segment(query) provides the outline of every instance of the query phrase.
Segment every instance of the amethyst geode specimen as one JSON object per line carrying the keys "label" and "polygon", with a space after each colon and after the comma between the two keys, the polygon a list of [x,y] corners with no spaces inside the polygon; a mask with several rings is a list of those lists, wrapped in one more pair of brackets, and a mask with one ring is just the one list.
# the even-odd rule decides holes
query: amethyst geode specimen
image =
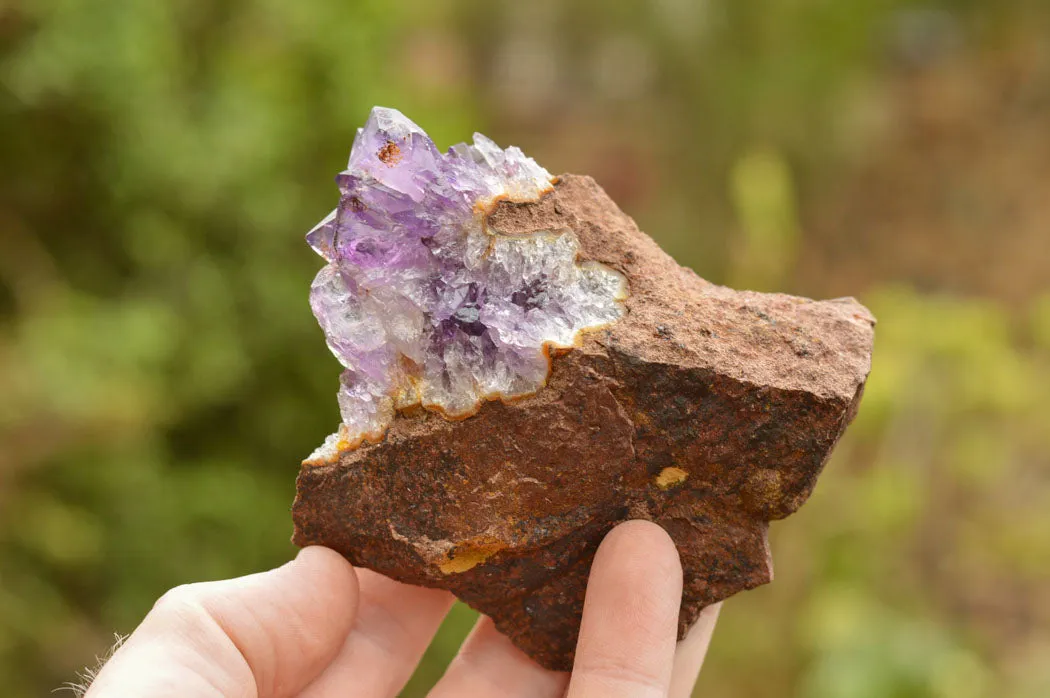
{"label": "amethyst geode specimen", "polygon": [[670,532],[685,570],[679,633],[684,633],[705,606],[772,579],[767,523],[792,513],[806,500],[831,450],[858,407],[870,364],[874,319],[852,299],[817,302],[784,295],[734,291],[704,281],[669,258],[588,177],[550,175],[515,148],[502,150],[482,135],[441,155],[423,131],[396,111],[376,108],[355,141],[347,171],[339,175],[340,207],[308,235],[310,243],[329,263],[315,279],[310,300],[332,350],[345,367],[338,392],[343,424],[301,467],[293,513],[296,544],[326,544],[357,564],[409,583],[446,588],[488,616],[522,649],[547,668],[571,669],[589,567],[602,536],[629,517],[653,520]]}
{"label": "amethyst geode specimen", "polygon": [[483,135],[475,134],[474,145],[459,144],[443,155],[420,128],[393,109],[375,108],[353,144],[347,170],[337,177],[341,194],[339,207],[306,236],[311,246],[330,263],[318,273],[311,289],[311,304],[332,351],[346,368],[341,377],[339,400],[343,424],[319,455],[338,444],[380,439],[397,411],[420,405],[458,419],[474,413],[484,399],[519,397],[539,390],[549,374],[549,347],[572,347],[579,331],[616,321],[621,314],[626,281],[620,274],[594,262],[577,263],[578,244],[571,230],[534,231],[527,235],[497,235],[486,225],[487,212],[499,201],[533,201],[551,190],[555,178],[516,148],[501,149]]}

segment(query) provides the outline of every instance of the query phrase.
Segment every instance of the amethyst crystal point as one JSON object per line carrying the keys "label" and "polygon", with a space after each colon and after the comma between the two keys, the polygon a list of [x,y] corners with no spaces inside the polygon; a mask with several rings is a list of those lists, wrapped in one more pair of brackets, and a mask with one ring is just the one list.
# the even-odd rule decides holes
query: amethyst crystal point
{"label": "amethyst crystal point", "polygon": [[538,230],[528,234],[500,235],[486,226],[487,213],[501,200],[533,202],[552,189],[553,176],[515,147],[504,149],[477,133],[473,145],[458,144],[442,155],[426,133],[396,110],[376,107],[354,141],[347,170],[336,176],[341,195],[338,207],[306,236],[310,246],[329,262],[312,283],[310,302],[330,348],[343,365],[338,398],[343,424],[309,460],[325,461],[363,440],[379,441],[397,410],[420,405],[454,418],[472,415],[484,400],[526,395],[543,387],[550,369],[548,347],[572,347],[579,332],[616,321],[622,315],[627,282],[622,275],[596,262],[577,263],[578,241],[572,230]]}

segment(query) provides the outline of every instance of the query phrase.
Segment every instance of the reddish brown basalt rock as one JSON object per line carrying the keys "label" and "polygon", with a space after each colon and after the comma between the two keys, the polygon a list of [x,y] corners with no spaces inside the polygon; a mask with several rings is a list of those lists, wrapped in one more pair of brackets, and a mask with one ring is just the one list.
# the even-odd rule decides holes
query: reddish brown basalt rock
{"label": "reddish brown basalt rock", "polygon": [[399,416],[382,441],[342,453],[334,463],[302,466],[293,511],[296,545],[328,545],[355,563],[407,583],[447,589],[484,614],[519,647],[547,669],[571,669],[589,568],[600,540],[616,523],[640,517],[664,526],[677,545],[685,574],[679,632],[683,635],[705,606],[772,580],[767,523],[791,514],[807,499],[833,447],[856,412],[870,365],[874,318],[852,298],[818,302],[785,295],[732,290],[709,283],[673,262],[590,178],[564,174],[551,192],[536,203],[501,203],[489,217],[490,226],[505,234],[569,228],[580,238],[581,259],[602,262],[626,275],[629,285],[626,316],[609,327],[585,334],[579,347],[553,357],[550,381],[536,394],[510,403],[488,402],[469,419],[452,422],[426,410]]}

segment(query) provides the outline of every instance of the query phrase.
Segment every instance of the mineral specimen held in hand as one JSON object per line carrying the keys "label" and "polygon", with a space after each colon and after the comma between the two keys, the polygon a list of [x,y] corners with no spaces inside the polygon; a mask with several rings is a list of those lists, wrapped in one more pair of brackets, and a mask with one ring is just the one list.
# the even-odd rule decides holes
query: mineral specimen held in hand
{"label": "mineral specimen held in hand", "polygon": [[734,291],[704,281],[669,258],[589,178],[570,175],[553,178],[514,147],[503,151],[482,135],[441,155],[423,132],[396,111],[376,109],[354,143],[348,170],[339,176],[340,207],[308,235],[311,245],[329,261],[313,285],[311,303],[334,353],[345,366],[338,395],[344,424],[302,465],[293,512],[297,545],[322,544],[342,552],[350,561],[408,583],[444,588],[487,615],[522,649],[547,668],[571,669],[589,566],[599,542],[615,524],[631,518],[651,519],[667,529],[679,548],[685,579],[679,630],[683,634],[705,606],[772,579],[767,522],[789,515],[807,498],[831,450],[857,409],[870,364],[874,319],[851,298],[819,302],[784,295]]}

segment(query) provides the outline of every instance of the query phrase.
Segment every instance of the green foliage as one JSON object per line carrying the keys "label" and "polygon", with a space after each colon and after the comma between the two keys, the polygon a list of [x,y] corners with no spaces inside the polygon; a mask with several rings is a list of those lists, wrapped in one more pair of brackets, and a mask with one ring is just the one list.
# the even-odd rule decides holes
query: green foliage
{"label": "green foliage", "polygon": [[[1047,18],[1043,3],[788,0],[534,3],[403,0],[175,0],[17,0],[0,5],[0,628],[0,683],[13,698],[42,694],[65,681],[136,623],[164,590],[179,583],[249,573],[291,557],[289,509],[297,464],[336,424],[336,367],[306,306],[306,288],[319,264],[300,237],[335,201],[331,175],[341,168],[355,130],[373,104],[399,106],[446,145],[483,129],[501,142],[518,142],[551,168],[591,172],[668,249],[713,280],[820,294],[832,286],[799,271],[811,249],[850,250],[849,229],[830,240],[809,230],[836,201],[835,180],[869,158],[872,142],[906,150],[911,140],[872,137],[911,92],[890,90],[900,65],[921,60],[981,63],[980,50],[952,59],[958,35],[1000,49]],[[888,276],[854,289],[879,317],[874,372],[860,413],[807,506],[773,534],[778,581],[728,603],[700,684],[703,695],[829,697],[1048,696],[1050,627],[1050,429],[1050,295],[1045,287],[1022,298],[963,297]],[[439,675],[477,614],[457,605],[404,695],[419,696]],[[989,240],[1009,239],[1009,228],[992,219],[981,224]],[[901,241],[889,239],[863,254],[892,259]],[[1010,79],[974,67],[971,72],[1005,91]],[[1046,104],[1035,90],[1025,109]]]}

